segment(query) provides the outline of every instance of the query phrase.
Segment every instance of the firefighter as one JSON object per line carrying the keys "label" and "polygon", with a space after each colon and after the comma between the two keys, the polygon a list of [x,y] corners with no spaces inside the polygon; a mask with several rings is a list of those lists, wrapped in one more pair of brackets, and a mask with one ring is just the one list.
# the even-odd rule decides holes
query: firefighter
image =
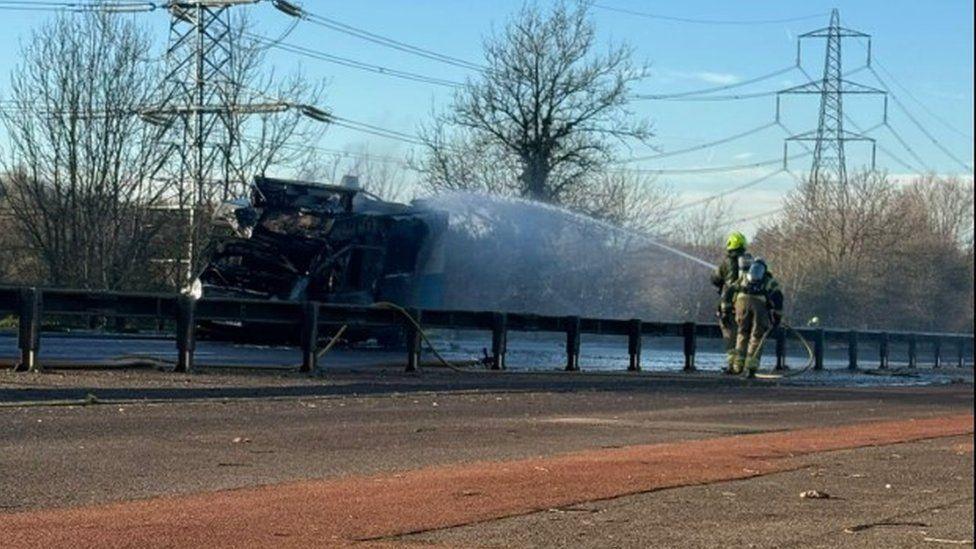
{"label": "firefighter", "polygon": [[760,364],[763,344],[769,330],[778,326],[782,322],[783,295],[778,283],[770,272],[766,263],[762,258],[755,258],[751,265],[741,273],[732,290],[734,293],[735,317],[738,328],[735,359],[732,370],[732,374],[741,374],[744,370],[749,378],[753,378]]}
{"label": "firefighter", "polygon": [[747,240],[741,232],[735,231],[728,236],[726,244],[726,257],[720,264],[712,276],[712,284],[716,287],[720,297],[717,312],[720,327],[725,345],[727,366],[724,372],[732,374],[735,354],[737,329],[736,325],[734,307],[732,300],[734,296],[730,289],[739,278],[739,260],[746,252]]}

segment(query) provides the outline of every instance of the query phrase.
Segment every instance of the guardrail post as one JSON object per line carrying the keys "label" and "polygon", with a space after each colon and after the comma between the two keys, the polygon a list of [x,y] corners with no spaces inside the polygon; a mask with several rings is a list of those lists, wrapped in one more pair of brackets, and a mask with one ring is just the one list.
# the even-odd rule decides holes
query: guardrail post
{"label": "guardrail post", "polygon": [[855,370],[858,368],[859,348],[859,333],[855,330],[851,330],[848,335],[848,349],[849,361],[848,370]]}
{"label": "guardrail post", "polygon": [[942,365],[942,341],[940,337],[936,337],[933,342],[933,368],[940,368]]}
{"label": "guardrail post", "polygon": [[824,366],[825,342],[825,332],[823,328],[819,328],[815,330],[814,339],[814,370],[822,370]]}
{"label": "guardrail post", "polygon": [[196,301],[193,297],[186,295],[180,295],[177,300],[176,337],[178,356],[175,372],[188,373],[193,367],[193,356],[196,342],[195,335],[196,321],[195,317]]}
{"label": "guardrail post", "polygon": [[418,323],[407,321],[405,328],[407,353],[407,357],[406,372],[416,372],[420,370],[421,356],[421,333],[417,326],[421,321],[421,312],[416,309],[410,309],[406,312]]}
{"label": "guardrail post", "polygon": [[163,303],[161,299],[156,299],[156,310],[155,325],[156,331],[161,333],[165,331],[165,318],[162,312]]}
{"label": "guardrail post", "polygon": [[580,318],[574,316],[566,318],[566,371],[580,371],[579,359],[581,343],[580,322]]}
{"label": "guardrail post", "polygon": [[879,369],[887,369],[889,365],[889,335],[886,331],[880,334],[879,349]]}
{"label": "guardrail post", "polygon": [[691,372],[696,370],[695,360],[697,339],[696,334],[696,324],[693,322],[687,322],[682,325],[683,346],[684,356],[684,372]]}
{"label": "guardrail post", "polygon": [[41,371],[41,366],[37,356],[40,349],[40,338],[42,314],[42,292],[36,288],[22,288],[20,296],[19,313],[18,342],[21,353],[21,359],[14,371]]}
{"label": "guardrail post", "polygon": [[504,370],[506,367],[505,361],[507,352],[507,315],[504,313],[492,313],[492,340],[491,344],[492,354],[492,360],[491,369],[496,370]]}
{"label": "guardrail post", "polygon": [[302,363],[300,367],[300,372],[305,373],[314,372],[317,368],[317,350],[319,315],[319,303],[315,301],[308,301],[303,304],[302,311],[301,343],[302,359]]}
{"label": "guardrail post", "polygon": [[781,324],[775,331],[775,357],[776,359],[774,369],[778,371],[787,370],[786,353],[786,342],[787,344],[786,332]]}
{"label": "guardrail post", "polygon": [[629,362],[628,371],[636,372],[641,370],[642,339],[642,335],[641,331],[642,323],[641,319],[630,319],[628,329],[628,344]]}
{"label": "guardrail post", "polygon": [[917,367],[917,338],[916,334],[910,334],[908,344],[908,367],[913,368]]}

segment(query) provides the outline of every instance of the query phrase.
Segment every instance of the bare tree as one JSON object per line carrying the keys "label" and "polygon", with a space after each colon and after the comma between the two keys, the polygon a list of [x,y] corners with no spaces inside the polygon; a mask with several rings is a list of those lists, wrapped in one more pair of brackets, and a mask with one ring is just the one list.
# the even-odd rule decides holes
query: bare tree
{"label": "bare tree", "polygon": [[[864,172],[852,175],[846,185],[830,181],[807,181],[787,197],[782,219],[762,229],[756,239],[757,248],[770,259],[772,268],[785,285],[788,306],[799,319],[818,316],[833,325],[944,330],[972,329],[971,310],[973,271],[971,246],[962,241],[967,225],[972,223],[971,193],[967,199],[965,185],[923,179],[904,189],[895,185],[882,173]],[[966,204],[955,203],[956,197],[966,199]]]}
{"label": "bare tree", "polygon": [[416,196],[416,186],[410,176],[407,162],[394,156],[373,155],[367,145],[349,146],[342,152],[319,153],[302,165],[296,174],[299,179],[337,184],[347,175],[356,177],[362,189],[385,200],[407,202]]}
{"label": "bare tree", "polygon": [[11,77],[12,106],[1,114],[9,135],[9,153],[4,160],[6,172],[0,183],[19,230],[28,248],[36,254],[44,270],[38,278],[51,284],[90,287],[116,287],[128,285],[137,279],[149,254],[150,243],[161,227],[153,218],[151,207],[160,202],[167,188],[155,177],[165,159],[157,131],[130,114],[151,99],[158,76],[148,60],[150,38],[130,20],[97,14],[61,16],[37,29],[21,49],[20,62]]}
{"label": "bare tree", "polygon": [[[616,144],[629,139],[644,143],[651,135],[648,123],[627,110],[630,86],[647,76],[647,69],[632,62],[632,49],[627,46],[611,47],[604,53],[597,53],[596,31],[583,2],[568,5],[560,1],[547,13],[535,5],[526,5],[500,32],[486,39],[484,46],[487,66],[476,80],[471,80],[456,95],[452,109],[423,133],[428,155],[417,165],[427,186],[434,189],[464,188],[494,191],[572,207],[592,201],[586,190],[612,160]],[[492,176],[473,173],[490,163]]]}
{"label": "bare tree", "polygon": [[956,177],[941,178],[933,175],[925,175],[914,180],[907,191],[907,195],[927,216],[937,236],[944,242],[972,246],[974,216],[974,187],[972,179],[963,179]]}
{"label": "bare tree", "polygon": [[491,194],[521,196],[517,185],[520,163],[518,157],[493,143],[490,138],[474,132],[455,130],[446,117],[435,115],[431,126],[423,130],[422,134],[428,153],[420,158],[411,158],[411,167],[421,175],[421,184],[432,192],[457,191],[469,191]]}
{"label": "bare tree", "polygon": [[669,218],[669,224],[667,233],[673,241],[689,249],[706,257],[717,257],[724,251],[721,246],[732,225],[731,211],[729,203],[721,198],[704,203],[699,207],[681,212],[677,212]]}
{"label": "bare tree", "polygon": [[629,171],[609,171],[592,177],[590,185],[573,187],[567,193],[567,201],[577,210],[599,219],[642,233],[660,232],[661,228],[665,225],[676,202],[676,194],[671,186],[658,182],[651,176]]}
{"label": "bare tree", "polygon": [[[207,101],[220,107],[218,114],[208,114],[193,123],[188,110],[197,100],[188,96],[184,85],[173,86],[175,78],[185,77],[180,61],[194,45],[183,43],[168,62],[171,73],[155,102],[160,108],[151,114],[169,129],[165,139],[175,150],[166,166],[166,173],[172,182],[173,191],[168,197],[171,207],[180,214],[180,219],[172,221],[183,229],[169,241],[170,246],[160,258],[173,267],[165,275],[176,284],[182,284],[203,266],[215,241],[212,215],[218,202],[247,195],[254,176],[277,171],[296,171],[316,159],[315,145],[326,129],[325,125],[304,115],[298,105],[318,105],[323,97],[324,85],[320,82],[312,82],[298,69],[286,75],[280,75],[266,59],[270,44],[252,31],[256,25],[242,10],[230,17],[228,30],[221,38],[221,46],[231,52],[225,65],[221,65],[220,77],[206,82],[212,96]],[[195,160],[189,145],[194,141],[197,124],[205,128],[202,160]],[[267,110],[251,109],[255,105],[265,106]]]}
{"label": "bare tree", "polygon": [[[232,135],[226,136],[230,153],[229,172],[211,194],[212,199],[223,200],[244,193],[255,175],[265,175],[269,170],[298,169],[313,161],[316,156],[315,146],[325,132],[326,125],[303,116],[298,110],[293,109],[283,112],[268,112],[256,114],[237,114],[232,117]],[[224,88],[224,100],[230,108],[251,102],[281,102],[295,104],[319,105],[324,97],[324,82],[311,81],[299,68],[286,75],[279,75],[267,60],[268,44],[252,32],[256,24],[243,12],[233,18],[229,42],[235,54],[231,57],[230,81]]]}

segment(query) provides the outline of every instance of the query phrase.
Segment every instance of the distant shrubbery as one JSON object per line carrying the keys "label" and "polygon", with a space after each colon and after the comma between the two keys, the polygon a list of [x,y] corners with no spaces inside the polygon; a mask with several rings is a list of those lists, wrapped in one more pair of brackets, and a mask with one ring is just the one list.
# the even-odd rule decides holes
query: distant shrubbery
{"label": "distant shrubbery", "polygon": [[797,321],[817,316],[827,325],[857,327],[971,332],[973,328],[973,181],[952,178],[922,177],[905,186],[879,173],[863,173],[853,176],[845,187],[834,182],[807,182],[786,197],[784,213],[759,231],[752,251],[765,255],[785,288],[790,315]]}

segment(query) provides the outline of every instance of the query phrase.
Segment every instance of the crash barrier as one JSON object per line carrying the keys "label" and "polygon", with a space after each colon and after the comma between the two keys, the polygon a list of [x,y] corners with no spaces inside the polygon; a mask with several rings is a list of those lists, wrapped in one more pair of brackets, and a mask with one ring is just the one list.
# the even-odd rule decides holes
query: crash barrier
{"label": "crash barrier", "polygon": [[[198,324],[209,321],[286,325],[301,331],[301,372],[315,371],[321,353],[318,346],[321,327],[401,327],[406,335],[406,371],[416,371],[420,368],[422,329],[449,329],[491,331],[491,351],[488,362],[492,369],[505,369],[508,332],[549,332],[565,334],[566,371],[580,370],[581,335],[586,334],[627,336],[630,371],[640,371],[643,337],[677,337],[683,339],[684,371],[694,371],[698,338],[722,338],[718,324],[653,322],[636,319],[624,320],[550,316],[483,311],[428,310],[409,309],[405,311],[387,307],[221,298],[194,299],[180,294],[132,293],[27,287],[0,287],[0,318],[13,315],[18,318],[19,370],[41,370],[39,358],[42,322],[46,316],[115,318],[119,326],[127,320],[153,321],[160,331],[168,324],[175,324],[175,340],[177,351],[176,372],[186,372],[192,369]],[[973,334],[864,331],[817,328],[797,328],[797,333],[813,343],[813,369],[823,369],[827,344],[844,344],[847,348],[849,369],[857,369],[860,363],[859,344],[868,342],[879,345],[878,365],[881,369],[889,367],[891,343],[907,343],[909,368],[919,365],[919,347],[927,347],[934,368],[942,367],[946,351],[954,351],[958,367],[965,367],[967,354],[973,351]],[[777,329],[769,336],[775,343],[776,369],[786,367],[787,337],[785,330]]]}

